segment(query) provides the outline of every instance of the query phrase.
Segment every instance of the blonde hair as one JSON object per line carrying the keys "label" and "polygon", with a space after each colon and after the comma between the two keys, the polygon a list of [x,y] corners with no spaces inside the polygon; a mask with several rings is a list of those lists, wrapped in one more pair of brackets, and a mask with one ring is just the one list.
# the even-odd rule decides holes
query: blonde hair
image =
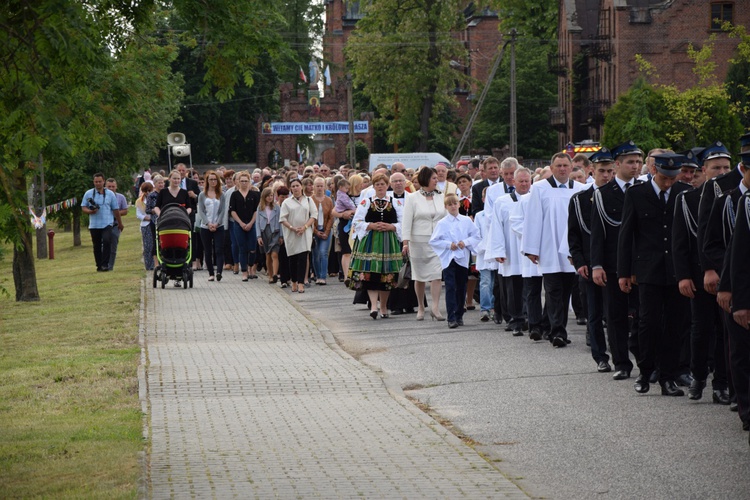
{"label": "blonde hair", "polygon": [[362,187],[364,180],[360,174],[354,174],[349,177],[348,180],[350,184],[350,195],[354,196],[358,196],[361,192],[363,188]]}
{"label": "blonde hair", "polygon": [[456,195],[452,193],[451,194],[447,194],[444,198],[444,206],[446,207],[451,204],[454,203],[458,204],[459,202],[457,195]]}

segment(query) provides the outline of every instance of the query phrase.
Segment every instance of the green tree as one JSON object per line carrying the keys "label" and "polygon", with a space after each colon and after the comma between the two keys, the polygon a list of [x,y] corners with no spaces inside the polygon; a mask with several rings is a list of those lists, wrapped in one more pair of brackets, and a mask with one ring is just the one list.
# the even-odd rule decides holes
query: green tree
{"label": "green tree", "polygon": [[452,92],[463,77],[450,67],[451,60],[466,60],[465,48],[452,34],[461,27],[463,2],[456,0],[382,0],[370,4],[365,10],[366,16],[361,19],[347,44],[346,53],[355,84],[373,104],[379,116],[378,121],[387,124],[388,142],[404,150],[425,151],[429,149],[433,132],[442,129],[439,118],[446,116],[445,112],[457,104]]}
{"label": "green tree", "polygon": [[556,42],[559,2],[558,0],[492,0],[489,5],[496,10],[501,21],[501,26],[504,31],[508,31],[512,28],[516,28],[523,36],[536,39],[542,43],[549,43]]}
{"label": "green tree", "polygon": [[[548,109],[557,104],[557,77],[547,71],[547,56],[549,45],[524,37],[517,43],[516,54],[517,135],[518,139],[517,148],[519,155],[528,158],[546,158],[551,156],[557,145],[557,134],[549,126]],[[473,144],[475,148],[482,148],[489,152],[493,147],[501,147],[509,143],[510,137],[510,48],[505,51],[504,58],[492,83],[474,129]]]}
{"label": "green tree", "polygon": [[602,142],[611,147],[621,144],[626,141],[633,140],[641,149],[648,150],[670,144],[667,134],[668,111],[662,94],[647,82],[644,77],[639,77],[627,92],[620,96],[615,104],[606,114]]}

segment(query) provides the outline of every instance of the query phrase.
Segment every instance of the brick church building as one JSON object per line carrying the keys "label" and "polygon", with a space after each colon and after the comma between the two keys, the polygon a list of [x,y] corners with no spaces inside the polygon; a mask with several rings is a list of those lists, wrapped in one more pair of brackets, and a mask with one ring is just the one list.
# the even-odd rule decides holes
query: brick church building
{"label": "brick church building", "polygon": [[693,65],[688,56],[688,47],[700,48],[712,34],[716,35],[714,50],[717,79],[724,81],[738,40],[721,31],[721,21],[729,21],[736,25],[750,25],[750,12],[748,2],[741,0],[559,0],[558,55],[550,58],[549,70],[558,75],[558,106],[550,109],[550,124],[558,130],[560,148],[569,142],[579,142],[585,139],[599,140],[602,134],[604,114],[616,101],[618,97],[627,91],[639,75],[636,60],[637,53],[656,67],[662,83],[674,83],[679,89],[687,89],[698,82],[693,70]]}

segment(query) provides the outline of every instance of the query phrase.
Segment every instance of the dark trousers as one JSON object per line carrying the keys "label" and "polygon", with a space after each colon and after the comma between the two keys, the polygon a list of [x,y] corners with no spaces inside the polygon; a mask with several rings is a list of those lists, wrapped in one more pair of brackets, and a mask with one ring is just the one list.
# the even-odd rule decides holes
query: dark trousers
{"label": "dark trousers", "polygon": [[732,379],[739,411],[739,415],[743,422],[750,422],[750,335],[747,330],[739,326],[734,320],[732,315],[724,313],[724,317],[728,334],[729,362],[729,369]]}
{"label": "dark trousers", "polygon": [[538,328],[543,329],[546,317],[543,312],[541,296],[543,277],[530,277],[528,278],[523,278],[523,291],[530,328]]}
{"label": "dark trousers", "polygon": [[604,303],[604,290],[591,280],[580,279],[579,286],[585,291],[587,310],[587,327],[590,334],[591,353],[594,360],[598,363],[603,361],[608,363],[609,357],[607,354],[607,349],[603,325]]}
{"label": "dark trousers", "polygon": [[523,278],[519,275],[502,277],[504,284],[504,289],[506,293],[506,301],[507,309],[510,319],[509,323],[511,327],[521,329],[525,320],[523,312],[524,299],[523,294]]}
{"label": "dark trousers", "polygon": [[569,305],[573,286],[577,275],[574,273],[551,273],[543,275],[543,280],[546,296],[547,315],[550,323],[550,341],[559,336],[564,339],[567,339],[567,327]]}
{"label": "dark trousers", "polygon": [[289,259],[287,255],[286,248],[284,244],[280,244],[278,255],[279,261],[279,278],[281,283],[288,283],[290,280],[290,274]]}
{"label": "dark trousers", "polygon": [[493,283],[493,289],[495,322],[500,323],[503,319],[509,324],[511,317],[508,311],[507,295],[503,278],[501,274],[496,271],[492,271]]}
{"label": "dark trousers", "polygon": [[304,252],[294,255],[288,256],[289,266],[289,271],[292,283],[297,283],[304,284],[306,280],[306,276],[305,276],[309,255],[310,252]]}
{"label": "dark trousers", "polygon": [[214,232],[201,228],[200,233],[202,245],[203,244],[205,265],[209,273],[209,276],[214,276],[214,264],[218,274],[222,274],[224,259],[224,228],[220,227]]}
{"label": "dark trousers", "polygon": [[445,300],[447,315],[448,322],[455,322],[463,318],[464,309],[468,276],[468,268],[459,265],[452,259],[449,266],[443,270],[443,277],[445,284]]}
{"label": "dark trousers", "polygon": [[576,279],[574,280],[571,292],[571,304],[576,318],[587,318],[587,301],[585,287],[580,284],[580,275],[576,274]]}
{"label": "dark trousers", "polygon": [[604,291],[604,308],[607,319],[607,336],[611,355],[616,370],[624,370],[631,373],[633,364],[629,357],[628,346],[630,334],[629,307],[629,295],[622,292],[619,287],[618,278],[615,273],[607,273],[607,282]]}
{"label": "dark trousers", "polygon": [[658,367],[660,383],[676,378],[679,355],[681,319],[687,312],[687,299],[680,294],[677,285],[658,285],[639,283],[640,312],[638,336],[639,354],[637,361],[642,376],[649,377]]}
{"label": "dark trousers", "polygon": [[230,219],[226,231],[223,248],[224,260],[225,264],[233,265],[238,262],[234,259],[234,253],[233,249],[234,245],[233,241],[234,239],[233,231],[234,231],[233,227],[235,223],[234,221]]}
{"label": "dark trousers", "polygon": [[698,380],[707,380],[709,368],[709,358],[713,357],[714,371],[712,383],[713,389],[728,389],[727,372],[723,326],[721,322],[721,311],[714,296],[706,292],[699,283],[696,283],[695,297],[691,301],[691,314],[690,345],[691,349],[690,367],[693,377]]}
{"label": "dark trousers", "polygon": [[95,260],[97,270],[101,270],[108,269],[109,265],[111,250],[111,234],[112,226],[108,226],[101,229],[89,229],[92,241]]}
{"label": "dark trousers", "polygon": [[203,264],[204,258],[204,245],[202,242],[201,234],[202,235],[201,231],[193,231],[192,234],[191,244],[192,256],[192,260],[193,262],[197,261]]}

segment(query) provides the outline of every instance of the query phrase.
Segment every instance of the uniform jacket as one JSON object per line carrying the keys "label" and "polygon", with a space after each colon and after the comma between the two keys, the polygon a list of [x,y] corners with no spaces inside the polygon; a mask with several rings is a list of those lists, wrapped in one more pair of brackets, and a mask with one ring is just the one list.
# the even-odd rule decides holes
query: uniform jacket
{"label": "uniform jacket", "polygon": [[672,229],[676,200],[680,192],[690,189],[689,185],[679,182],[673,184],[665,208],[655,192],[651,182],[647,182],[632,186],[626,194],[623,209],[623,217],[618,240],[619,251],[617,255],[617,273],[620,278],[635,275],[638,283],[666,286],[676,284],[672,251]]}
{"label": "uniform jacket", "polygon": [[725,192],[715,198],[704,230],[702,253],[702,262],[710,269],[720,272],[723,267],[725,256],[728,251],[734,229],[737,204],[742,193],[736,185],[735,188]]}
{"label": "uniform jacket", "polygon": [[568,244],[569,252],[576,270],[583,266],[590,265],[591,233],[591,215],[595,190],[592,185],[590,188],[577,193],[571,197],[569,206],[568,225]]}
{"label": "uniform jacket", "polygon": [[735,231],[732,239],[730,257],[730,270],[729,274],[732,278],[731,288],[732,296],[732,311],[750,309],[750,260],[748,256],[748,248],[750,248],[750,197],[746,193],[738,200]]}
{"label": "uniform jacket", "polygon": [[697,230],[698,206],[700,201],[701,189],[693,189],[681,192],[676,199],[672,235],[672,252],[674,264],[675,277],[678,282],[684,279],[692,279],[696,287],[702,288],[703,280],[703,275],[700,265],[697,244]]}
{"label": "uniform jacket", "polygon": [[[592,206],[591,221],[591,234],[590,263],[591,267],[602,267],[606,273],[616,273],[617,266],[618,241],[625,194],[616,179],[612,180],[597,190]],[[637,185],[639,181],[635,181],[633,185]]]}
{"label": "uniform jacket", "polygon": [[703,186],[698,215],[698,247],[700,251],[700,260],[702,271],[713,270],[718,272],[722,269],[720,263],[717,268],[715,263],[706,256],[704,251],[705,247],[704,239],[714,201],[717,197],[726,192],[737,187],[742,180],[742,176],[740,170],[736,168],[727,173],[705,182]]}

